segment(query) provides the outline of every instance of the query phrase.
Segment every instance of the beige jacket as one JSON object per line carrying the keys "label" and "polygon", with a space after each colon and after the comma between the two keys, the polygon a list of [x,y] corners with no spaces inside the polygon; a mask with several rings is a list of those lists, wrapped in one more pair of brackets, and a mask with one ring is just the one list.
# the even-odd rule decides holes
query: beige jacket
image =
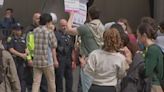
{"label": "beige jacket", "polygon": [[[21,92],[20,82],[18,78],[16,67],[13,59],[10,53],[6,51],[3,51],[2,53],[3,57],[2,58],[4,67],[6,71],[6,74],[5,79],[0,85],[0,92]],[[4,48],[2,44],[0,42],[0,48]]]}

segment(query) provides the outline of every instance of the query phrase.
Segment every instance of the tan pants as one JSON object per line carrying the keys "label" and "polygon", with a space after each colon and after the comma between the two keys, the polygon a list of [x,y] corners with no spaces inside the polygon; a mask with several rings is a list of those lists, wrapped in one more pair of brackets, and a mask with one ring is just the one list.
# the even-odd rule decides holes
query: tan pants
{"label": "tan pants", "polygon": [[163,92],[162,88],[160,87],[162,86],[156,85],[152,85],[151,92]]}
{"label": "tan pants", "polygon": [[33,79],[32,92],[39,92],[40,85],[42,76],[42,73],[44,73],[47,80],[48,88],[48,92],[56,92],[55,78],[54,71],[54,67],[52,66],[48,66],[50,67],[40,68],[33,68],[34,75],[32,76],[34,76]]}

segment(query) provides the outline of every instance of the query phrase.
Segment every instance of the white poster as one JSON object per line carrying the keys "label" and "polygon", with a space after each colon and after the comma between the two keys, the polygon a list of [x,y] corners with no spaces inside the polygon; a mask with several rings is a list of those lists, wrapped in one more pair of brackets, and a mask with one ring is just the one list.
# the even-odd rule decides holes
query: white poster
{"label": "white poster", "polygon": [[80,3],[79,6],[79,11],[75,13],[73,20],[73,22],[74,26],[78,26],[84,24],[86,20],[87,14],[87,8],[86,4]]}
{"label": "white poster", "polygon": [[0,0],[0,6],[3,6],[4,2],[4,0]]}
{"label": "white poster", "polygon": [[64,0],[65,12],[71,12],[72,11],[77,12],[79,9],[79,0]]}

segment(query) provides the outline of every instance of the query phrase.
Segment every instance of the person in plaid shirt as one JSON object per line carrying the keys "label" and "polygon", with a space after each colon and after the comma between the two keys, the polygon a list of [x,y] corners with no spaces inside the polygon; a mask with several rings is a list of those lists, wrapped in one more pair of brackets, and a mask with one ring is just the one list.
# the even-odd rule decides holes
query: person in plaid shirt
{"label": "person in plaid shirt", "polygon": [[47,80],[48,88],[48,92],[56,92],[55,78],[54,73],[54,66],[52,65],[55,65],[55,67],[58,67],[58,62],[56,57],[56,53],[57,41],[55,36],[53,32],[54,28],[54,26],[52,22],[52,18],[50,14],[45,13],[40,16],[40,26],[35,29],[34,30],[34,39],[35,45],[34,50],[33,67],[34,77],[33,81],[32,92],[38,92],[39,90],[42,74],[43,72],[45,75]]}

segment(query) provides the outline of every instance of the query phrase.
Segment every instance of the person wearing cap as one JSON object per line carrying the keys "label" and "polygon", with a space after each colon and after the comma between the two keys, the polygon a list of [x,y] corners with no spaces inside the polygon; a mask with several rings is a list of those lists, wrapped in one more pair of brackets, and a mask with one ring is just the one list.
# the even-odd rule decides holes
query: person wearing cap
{"label": "person wearing cap", "polygon": [[[32,91],[33,75],[33,64],[32,60],[33,62],[34,52],[34,44],[35,46],[34,39],[34,35],[33,30],[37,27],[39,26],[39,22],[41,14],[38,12],[37,12],[33,14],[33,23],[31,25],[27,27],[26,32],[27,32],[26,39],[26,44],[28,52],[27,59],[27,63],[28,63],[26,67],[26,83],[28,92],[31,92]],[[49,91],[47,89],[47,82],[44,74],[43,74],[41,83],[40,88],[40,92],[45,92]]]}
{"label": "person wearing cap", "polygon": [[25,70],[26,56],[27,56],[26,47],[26,42],[23,36],[22,37],[22,33],[23,27],[19,24],[21,23],[17,23],[12,25],[13,36],[10,41],[8,45],[9,50],[12,55],[15,62],[18,74],[19,80],[20,80],[21,88],[21,92],[26,92],[26,88],[25,75],[24,76]]}
{"label": "person wearing cap", "polygon": [[57,23],[57,15],[55,13],[51,12],[50,15],[52,16],[52,20],[54,24]]}

